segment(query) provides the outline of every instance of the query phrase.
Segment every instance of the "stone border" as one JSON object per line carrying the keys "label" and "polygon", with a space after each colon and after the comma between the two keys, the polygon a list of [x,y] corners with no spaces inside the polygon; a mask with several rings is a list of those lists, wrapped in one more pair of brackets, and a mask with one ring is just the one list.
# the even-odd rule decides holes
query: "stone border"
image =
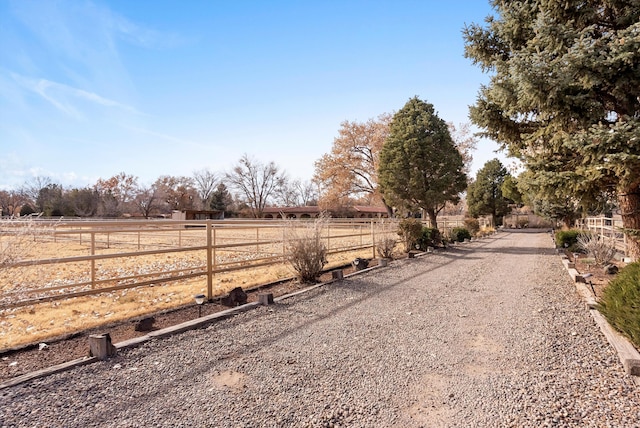
{"label": "stone border", "polygon": [[[131,348],[136,347],[155,338],[164,338],[190,330],[201,328],[220,320],[221,320],[263,305],[259,302],[251,302],[238,307],[232,308],[209,315],[191,320],[137,337],[114,344],[116,350]],[[98,357],[88,357],[88,356],[69,361],[29,373],[24,374],[10,379],[0,383],[0,390],[27,382],[32,380],[68,370],[77,367],[100,361]],[[332,279],[328,281],[310,286],[303,289],[274,299],[275,303],[307,292],[320,287],[339,281],[339,279]],[[343,276],[346,278],[374,270],[383,267],[376,264],[376,266],[353,272]]]}
{"label": "stone border", "polygon": [[[630,342],[627,338],[618,333],[607,321],[603,315],[597,309],[597,302],[581,276],[565,255],[562,255],[562,263],[575,284],[578,293],[586,303],[586,307],[589,312],[600,329],[616,352],[627,374],[634,376],[640,376],[640,354]],[[640,378],[635,380],[639,384]]]}

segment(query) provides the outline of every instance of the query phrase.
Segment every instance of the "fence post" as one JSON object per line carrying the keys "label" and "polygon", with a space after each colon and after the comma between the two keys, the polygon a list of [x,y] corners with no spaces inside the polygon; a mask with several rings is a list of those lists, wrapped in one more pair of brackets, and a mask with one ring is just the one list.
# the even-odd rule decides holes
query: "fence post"
{"label": "fence post", "polygon": [[212,234],[213,232],[213,262],[212,260],[214,270],[217,269],[217,251],[216,244],[217,246],[216,233],[216,228],[211,228],[213,229]]}
{"label": "fence post", "polygon": [[286,228],[284,223],[281,223],[282,231],[282,255],[283,261],[286,260]]}
{"label": "fence post", "polygon": [[[95,272],[95,259],[92,258],[90,264],[91,289],[95,289],[95,281],[96,277]],[[95,232],[91,232],[91,256],[95,256]]]}
{"label": "fence post", "polygon": [[372,258],[375,259],[376,257],[376,252],[375,233],[374,222],[375,221],[371,220],[371,233],[372,253]]}
{"label": "fence post", "polygon": [[213,291],[212,292],[213,261],[212,235],[212,227],[211,222],[209,219],[206,224],[207,244],[207,299],[212,301],[212,297]]}

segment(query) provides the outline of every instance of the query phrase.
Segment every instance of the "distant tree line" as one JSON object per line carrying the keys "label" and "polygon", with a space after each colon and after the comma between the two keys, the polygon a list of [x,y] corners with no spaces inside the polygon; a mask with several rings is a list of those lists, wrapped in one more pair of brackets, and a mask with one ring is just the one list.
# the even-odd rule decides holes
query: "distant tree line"
{"label": "distant tree line", "polygon": [[206,169],[194,171],[191,176],[160,176],[151,184],[141,183],[138,177],[122,172],[109,178],[97,180],[95,184],[82,188],[66,188],[47,177],[35,177],[16,190],[0,190],[0,206],[3,216],[20,216],[32,214],[40,214],[46,217],[92,217],[115,218],[125,216],[139,216],[147,218],[170,215],[173,210],[212,210],[223,211],[226,217],[260,217],[264,207],[272,204],[282,206],[312,205],[317,203],[317,188],[310,182],[291,180],[275,163],[263,164],[245,155],[230,172],[216,172]]}

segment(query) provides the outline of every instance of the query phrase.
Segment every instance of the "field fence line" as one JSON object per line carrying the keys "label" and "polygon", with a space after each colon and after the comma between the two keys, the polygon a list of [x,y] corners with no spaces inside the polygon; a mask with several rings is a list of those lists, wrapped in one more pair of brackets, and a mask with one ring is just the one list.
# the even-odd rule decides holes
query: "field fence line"
{"label": "field fence line", "polygon": [[[291,222],[277,220],[237,222],[208,220],[204,221],[116,221],[48,222],[41,219],[37,221],[0,222],[0,248],[12,249],[16,244],[15,236],[27,236],[29,252],[0,264],[0,281],[6,284],[0,290],[0,309],[25,306],[38,303],[149,285],[185,280],[189,278],[207,277],[207,299],[213,299],[212,281],[215,275],[236,270],[251,269],[284,263],[285,257],[285,226]],[[370,250],[371,257],[375,258],[376,236],[396,235],[396,221],[382,221],[367,219],[367,221],[329,221],[324,236],[329,254],[347,253],[356,250]],[[150,271],[138,269],[135,274],[114,274],[115,270],[103,267],[112,261],[122,265],[131,264],[138,267],[152,264],[149,258],[161,255],[186,262],[178,269],[168,269],[158,265]],[[21,283],[18,275],[11,276],[9,272],[35,268],[40,269],[39,278],[53,278],[68,265],[84,265],[78,278],[50,281]],[[73,246],[73,251],[86,253],[70,257],[55,257],[55,249],[61,246]],[[30,234],[19,235],[26,228]],[[45,257],[34,257],[34,252]],[[298,222],[301,228],[305,222]]]}

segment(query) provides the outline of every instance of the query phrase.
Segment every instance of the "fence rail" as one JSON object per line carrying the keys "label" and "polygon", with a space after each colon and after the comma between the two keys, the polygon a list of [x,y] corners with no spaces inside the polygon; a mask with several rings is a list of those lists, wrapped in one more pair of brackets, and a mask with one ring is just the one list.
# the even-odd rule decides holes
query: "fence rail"
{"label": "fence rail", "polygon": [[588,217],[577,221],[577,227],[584,230],[588,230],[604,239],[611,240],[615,243],[616,250],[626,256],[628,255],[627,237],[623,232],[623,226],[622,219],[618,218],[596,217]]}
{"label": "fence rail", "polygon": [[[286,254],[286,244],[290,230],[308,227],[310,221],[219,221],[213,220],[191,221],[160,220],[148,221],[121,221],[41,222],[3,221],[0,227],[0,248],[6,248],[13,243],[29,247],[30,257],[3,263],[0,259],[0,310],[75,297],[93,295],[120,290],[202,277],[206,278],[207,299],[214,297],[213,282],[216,275],[238,270],[253,269],[284,263]],[[364,221],[328,221],[322,233],[329,254],[333,255],[353,251],[370,251],[371,256],[375,257],[376,240],[392,233],[396,238],[393,222],[368,219]],[[56,253],[66,246],[72,246],[73,251],[86,254],[61,256]],[[159,256],[175,261],[173,267],[156,261]],[[38,273],[33,277],[22,273],[31,268],[38,268]],[[39,251],[39,257],[33,257],[34,250]]]}

